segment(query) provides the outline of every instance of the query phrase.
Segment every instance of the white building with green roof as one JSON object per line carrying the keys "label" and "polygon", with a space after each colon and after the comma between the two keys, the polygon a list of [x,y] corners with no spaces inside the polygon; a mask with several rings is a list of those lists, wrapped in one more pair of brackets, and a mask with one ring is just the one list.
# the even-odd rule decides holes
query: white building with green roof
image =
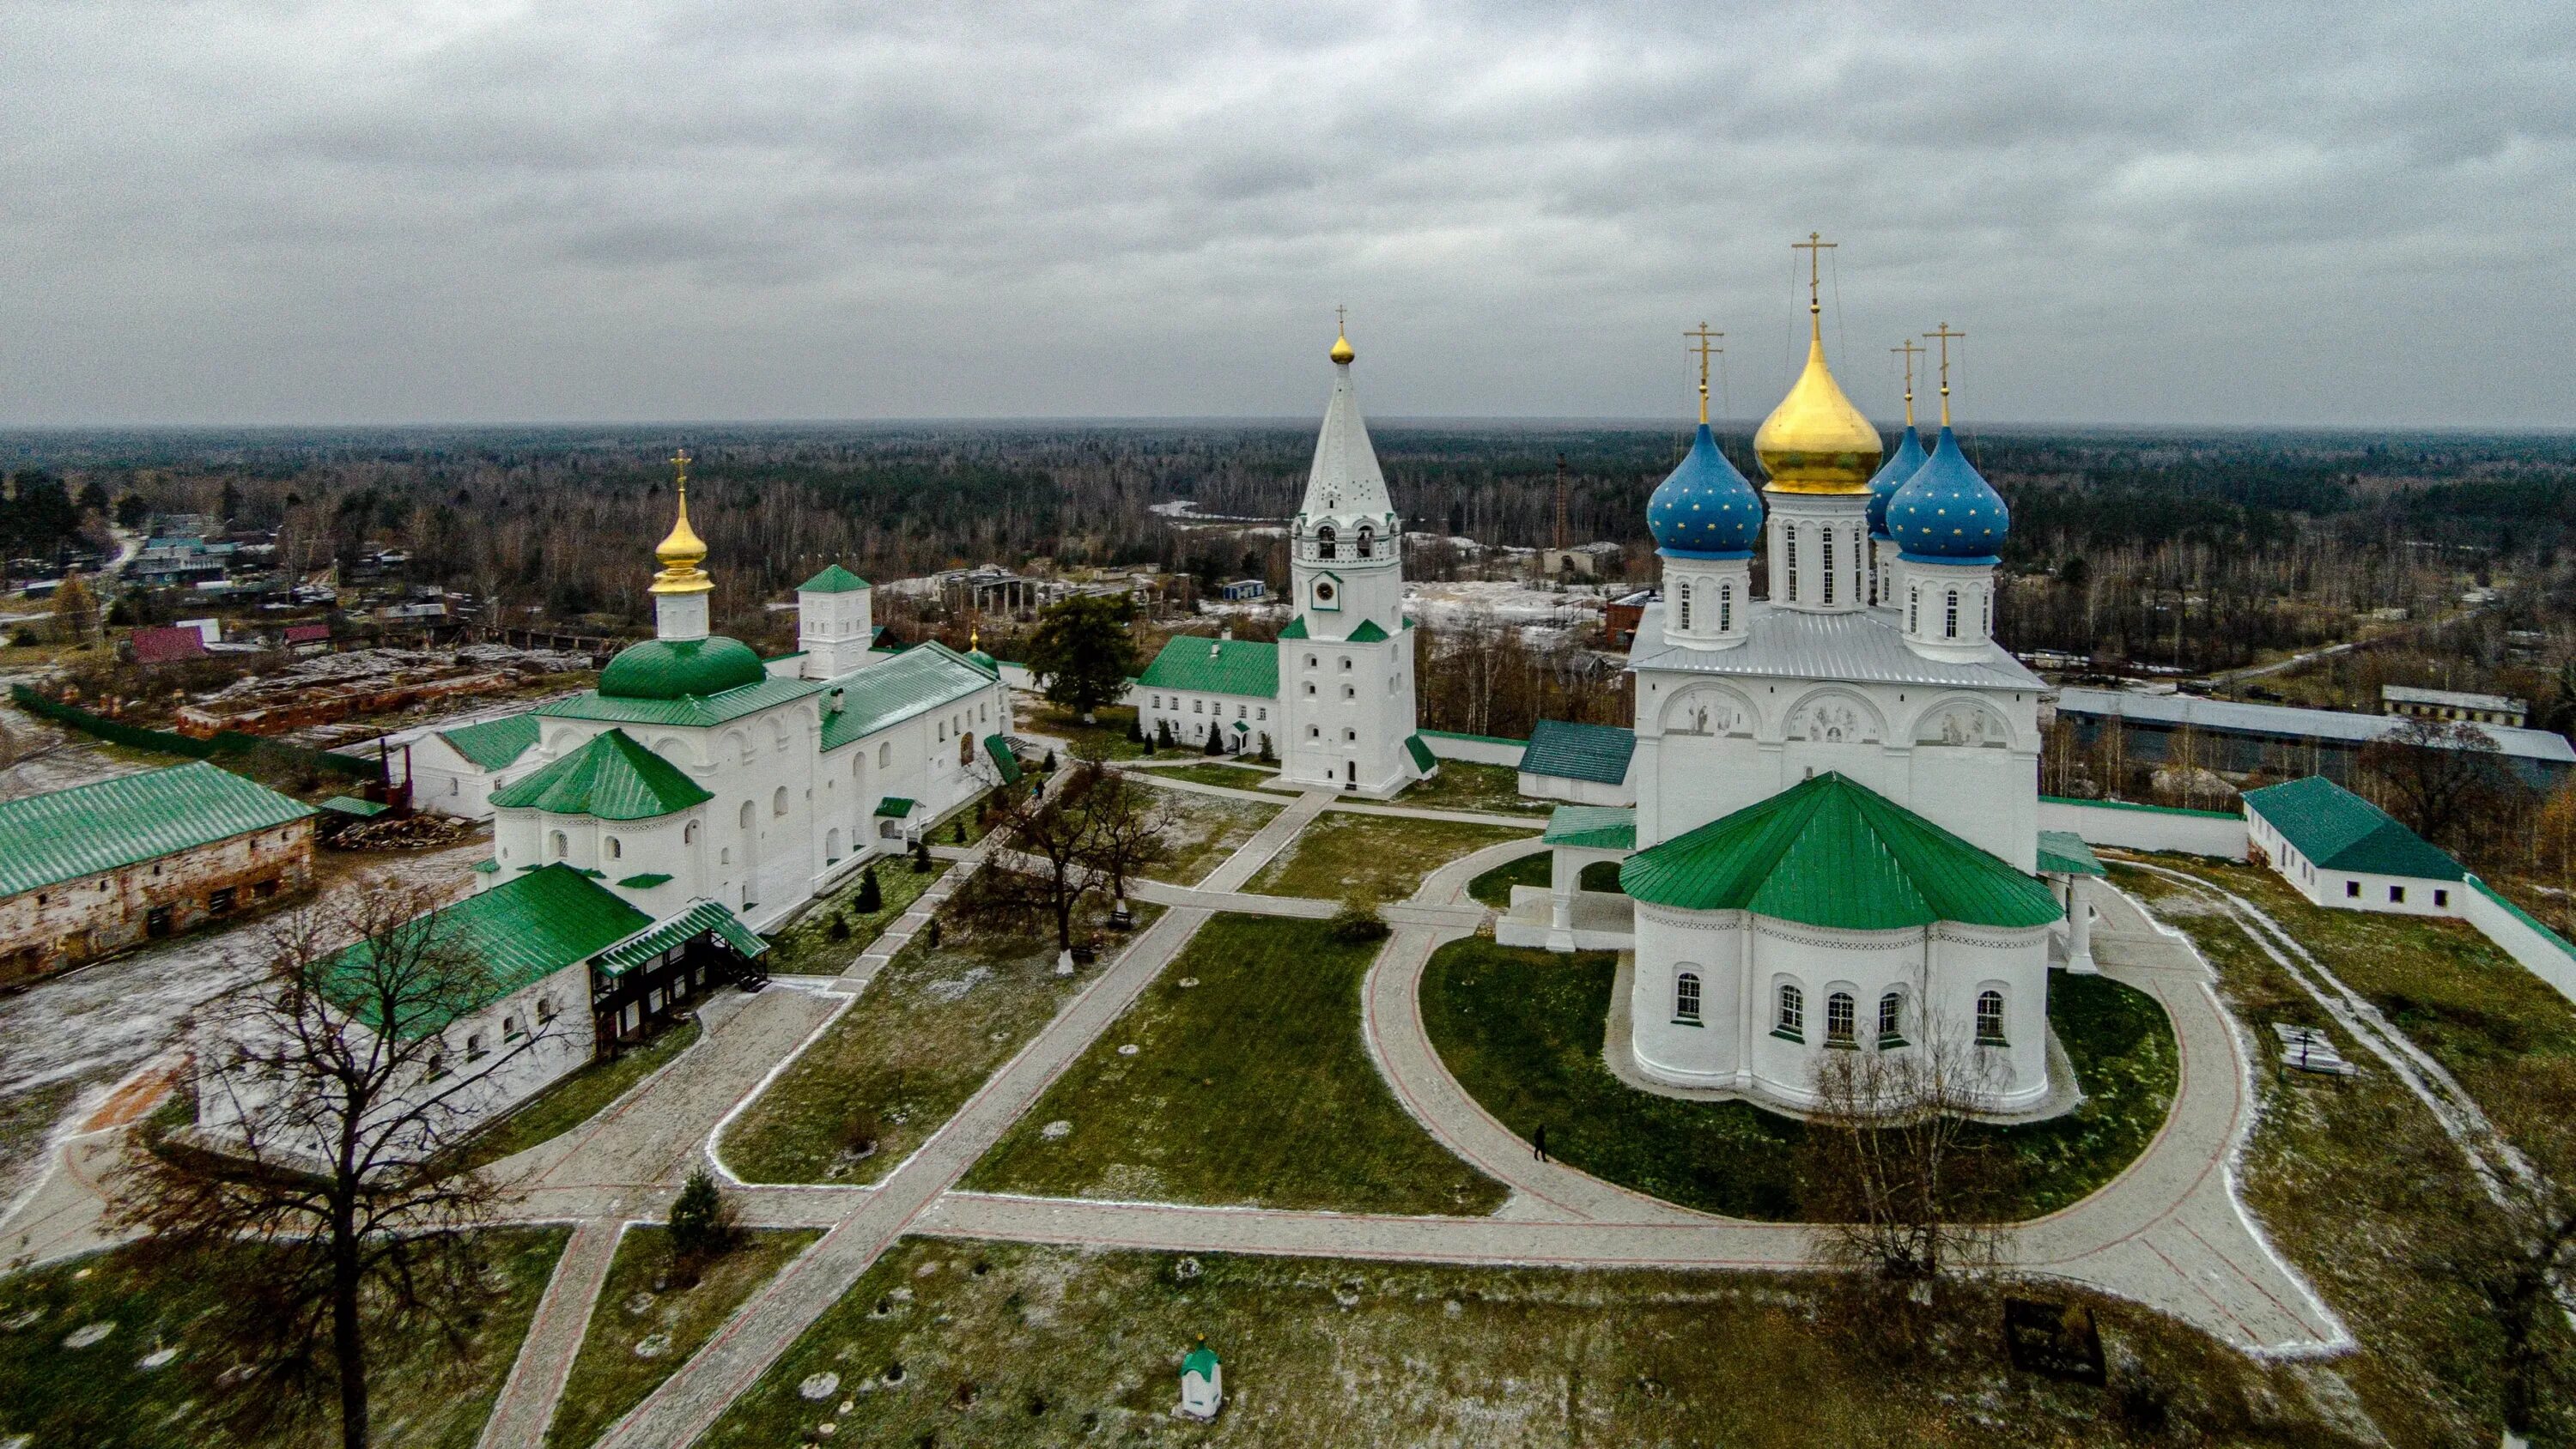
{"label": "white building with green roof", "polygon": [[1142,673],[1132,693],[1144,730],[1204,748],[1212,733],[1229,753],[1275,752],[1285,780],[1383,799],[1436,772],[1438,762],[1418,734],[1412,638],[1403,610],[1400,526],[1350,381],[1354,349],[1339,336],[1329,356],[1336,372],[1303,499],[1289,530],[1294,617],[1275,643],[1184,636],[1170,641]]}
{"label": "white building with green roof", "polygon": [[[919,829],[998,781],[990,741],[1010,733],[1009,694],[992,666],[930,642],[896,653],[874,651],[869,583],[835,563],[798,588],[800,653],[766,663],[741,642],[707,632],[705,546],[688,523],[683,472],[678,523],[657,551],[657,637],[625,648],[604,669],[596,689],[530,711],[534,739],[508,760],[508,778],[491,791],[496,851],[481,879],[487,890],[545,865],[568,864],[657,919],[699,900],[717,901],[755,930],[774,924],[874,856],[906,849]],[[879,808],[890,798],[910,802],[897,816]]]}
{"label": "white building with green roof", "polygon": [[2453,858],[2377,806],[2319,774],[2246,792],[2242,798],[2250,845],[2256,856],[2317,906],[2384,913],[2445,916],[2464,914],[2467,871]]}

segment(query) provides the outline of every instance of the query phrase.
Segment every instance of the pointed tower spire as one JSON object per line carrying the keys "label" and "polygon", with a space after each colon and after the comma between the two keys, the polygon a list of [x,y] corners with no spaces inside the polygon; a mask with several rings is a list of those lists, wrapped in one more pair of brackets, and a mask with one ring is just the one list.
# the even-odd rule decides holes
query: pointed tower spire
{"label": "pointed tower spire", "polygon": [[1335,366],[1334,381],[1300,511],[1316,525],[1334,520],[1344,533],[1364,520],[1382,535],[1387,527],[1383,517],[1391,512],[1390,497],[1351,383],[1351,364],[1355,357],[1337,308],[1337,340],[1329,355]]}

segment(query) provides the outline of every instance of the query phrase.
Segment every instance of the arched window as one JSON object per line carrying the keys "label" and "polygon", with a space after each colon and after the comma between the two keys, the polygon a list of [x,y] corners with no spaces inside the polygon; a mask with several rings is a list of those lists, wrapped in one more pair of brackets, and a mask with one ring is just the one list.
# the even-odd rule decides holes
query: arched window
{"label": "arched window", "polygon": [[881,768],[890,767],[891,757],[891,742],[885,742],[880,745],[877,764]]}
{"label": "arched window", "polygon": [[1829,528],[1824,531],[1821,541],[1822,554],[1821,558],[1822,602],[1829,604],[1835,602],[1835,585],[1836,577],[1834,532]]}
{"label": "arched window", "polygon": [[1882,996],[1878,1012],[1878,1034],[1880,1047],[1903,1045],[1903,997],[1901,992],[1889,991]]}
{"label": "arched window", "polygon": [[568,835],[563,831],[557,829],[550,836],[551,858],[561,860],[568,857],[569,849]]}
{"label": "arched window", "polygon": [[854,752],[851,758],[851,775],[854,782],[863,779],[864,769],[864,752]]}
{"label": "arched window", "polygon": [[738,813],[738,820],[739,828],[747,832],[753,828],[754,820],[754,811],[752,802],[745,800],[740,806]]}
{"label": "arched window", "polygon": [[841,831],[835,828],[827,831],[825,846],[826,864],[836,861],[840,855]]}
{"label": "arched window", "polygon": [[1316,535],[1317,557],[1328,561],[1336,559],[1336,531],[1328,525],[1318,529]]}
{"label": "arched window", "polygon": [[1683,971],[1676,976],[1674,1000],[1674,1016],[1676,1021],[1699,1024],[1701,1016],[1701,982],[1697,972]]}
{"label": "arched window", "polygon": [[1854,1044],[1856,1021],[1856,1003],[1849,993],[1837,991],[1829,995],[1826,1013],[1826,1039],[1828,1044],[1848,1046]]}
{"label": "arched window", "polygon": [[1959,596],[1956,590],[1949,590],[1945,596],[1944,638],[1956,638],[1958,632]]}
{"label": "arched window", "polygon": [[1365,559],[1373,557],[1373,530],[1367,525],[1362,525],[1355,538],[1355,558]]}
{"label": "arched window", "polygon": [[1691,627],[1692,585],[1686,580],[1677,585],[1677,628],[1686,633]]}
{"label": "arched window", "polygon": [[1339,662],[1341,669],[1347,672],[1353,668],[1353,661],[1350,657],[1346,656],[1340,659]]}
{"label": "arched window", "polygon": [[1921,592],[1919,588],[1909,591],[1907,631],[1911,633],[1919,632],[1919,608]]}
{"label": "arched window", "polygon": [[1718,627],[1721,632],[1731,632],[1732,596],[1731,584],[1721,584],[1719,596],[1719,616]]}
{"label": "arched window", "polygon": [[1794,524],[1784,524],[1782,529],[1783,551],[1783,567],[1785,575],[1786,593],[1789,600],[1793,602],[1798,598],[1798,569],[1796,528]]}
{"label": "arched window", "polygon": [[1981,1044],[2006,1045],[2004,997],[2000,991],[1989,989],[1980,992],[1976,1000],[1975,1015],[1976,1040]]}
{"label": "arched window", "polygon": [[1355,698],[1355,686],[1347,684],[1343,687],[1344,693],[1344,699],[1349,700]]}
{"label": "arched window", "polygon": [[1309,654],[1304,657],[1304,667],[1309,670],[1315,669],[1318,664],[1318,657],[1312,654]]}
{"label": "arched window", "polygon": [[611,859],[622,859],[622,843],[616,836],[605,837],[606,855]]}
{"label": "arched window", "polygon": [[1779,987],[1775,1031],[1792,1039],[1803,1040],[1803,994],[1797,985],[1785,983]]}
{"label": "arched window", "polygon": [[691,820],[685,824],[683,837],[684,845],[695,843],[698,837],[699,821]]}
{"label": "arched window", "polygon": [[1311,697],[1317,694],[1316,684],[1309,682],[1304,685],[1304,695]]}

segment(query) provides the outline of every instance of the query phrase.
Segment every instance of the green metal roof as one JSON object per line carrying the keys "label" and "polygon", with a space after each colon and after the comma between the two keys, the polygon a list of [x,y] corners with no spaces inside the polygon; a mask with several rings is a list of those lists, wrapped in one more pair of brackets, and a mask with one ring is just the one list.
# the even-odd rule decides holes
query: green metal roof
{"label": "green metal roof", "polygon": [[1528,740],[1519,738],[1503,737],[1430,729],[1418,731],[1423,737],[1435,739],[1447,739],[1526,748]]}
{"label": "green metal roof", "polygon": [[552,814],[585,815],[604,820],[637,820],[661,817],[714,798],[676,767],[618,728],[594,737],[581,748],[496,793],[491,800],[496,809],[533,809]]}
{"label": "green metal roof", "polygon": [[2247,812],[2260,815],[2316,867],[2351,872],[2443,880],[2460,880],[2466,872],[2454,859],[2363,798],[2319,775],[2251,791],[2242,796]]}
{"label": "green metal roof", "polygon": [[1365,620],[1347,636],[1348,642],[1367,643],[1383,642],[1390,637],[1386,631],[1373,620]]}
{"label": "green metal roof", "polygon": [[503,718],[436,732],[437,736],[468,761],[486,770],[502,769],[515,761],[538,740],[539,724],[536,712],[530,711]]}
{"label": "green metal roof", "polygon": [[1278,638],[1283,641],[1292,640],[1304,640],[1311,637],[1306,627],[1303,615],[1299,615],[1280,631]]}
{"label": "green metal roof", "polygon": [[600,674],[597,693],[609,698],[669,701],[690,697],[707,698],[766,679],[766,669],[753,649],[737,640],[719,635],[693,639],[652,639],[630,645],[615,656]]}
{"label": "green metal roof", "polygon": [[955,703],[994,686],[994,677],[937,641],[928,641],[815,687],[841,691],[839,709],[833,709],[827,692],[821,732],[823,750],[833,750],[920,714]]}
{"label": "green metal roof", "polygon": [[0,898],[91,875],[313,816],[313,808],[204,761],[139,773],[0,803]]}
{"label": "green metal roof", "polygon": [[1016,784],[1023,776],[1023,768],[1004,737],[998,734],[985,736],[984,747],[995,763],[1004,784]]}
{"label": "green metal roof", "polygon": [[[451,944],[489,973],[475,982],[476,990],[451,995],[407,997],[394,1003],[394,1034],[414,1039],[585,959],[651,925],[651,918],[567,866],[552,864],[418,918],[433,940]],[[323,967],[322,992],[373,1030],[384,1030],[381,1000],[370,995],[369,961],[374,944],[363,941],[342,952]]]}
{"label": "green metal roof", "polygon": [[1218,1355],[1202,1341],[1186,1355],[1183,1361],[1183,1371],[1185,1375],[1194,1373],[1213,1381],[1219,1362]]}
{"label": "green metal roof", "polygon": [[629,889],[650,889],[669,882],[673,877],[666,873],[644,873],[623,878],[616,883],[619,887]]}
{"label": "green metal roof", "polygon": [[1633,808],[1568,805],[1557,807],[1551,814],[1542,840],[1546,845],[1588,849],[1633,850],[1636,842],[1636,812]]}
{"label": "green metal roof", "polygon": [[574,718],[615,723],[638,723],[702,728],[716,726],[820,691],[827,685],[790,676],[771,676],[762,668],[754,681],[704,697],[655,698],[621,697],[592,691],[540,707],[535,713],[545,717]]}
{"label": "green metal roof", "polygon": [[1532,735],[1517,768],[1522,772],[1616,785],[1623,783],[1634,747],[1634,731],[1620,727],[1549,720],[1535,722]]}
{"label": "green metal roof", "polygon": [[1277,646],[1271,642],[1211,639],[1203,636],[1180,636],[1170,639],[1137,679],[1140,687],[1272,699],[1278,694]]}
{"label": "green metal roof", "polygon": [[798,586],[798,592],[840,593],[870,589],[870,583],[834,562]]}
{"label": "green metal roof", "polygon": [[1781,920],[1848,930],[1891,930],[1948,921],[2008,928],[2044,925],[2063,915],[2047,885],[1834,771],[1810,778],[1771,798],[1641,852],[1622,865],[1620,885],[1633,899],[1690,910],[1746,910]]}
{"label": "green metal roof", "polygon": [[2115,800],[2043,796],[2040,803],[2217,819],[2234,820],[2242,818],[2236,812],[2194,809]]}
{"label": "green metal roof", "polygon": [[1405,742],[1407,750],[1418,770],[1427,775],[1436,770],[1439,761],[1419,732],[1409,736]]}
{"label": "green metal roof", "polygon": [[768,943],[741,923],[722,903],[700,899],[677,915],[657,923],[597,954],[594,964],[602,976],[616,977],[695,937],[712,933],[744,957],[757,957],[769,950]]}
{"label": "green metal roof", "polygon": [[361,798],[336,794],[320,803],[320,810],[362,819],[373,818],[386,812],[390,807],[384,803],[367,801]]}
{"label": "green metal roof", "polygon": [[487,859],[476,863],[471,867],[472,871],[479,874],[490,874],[497,873],[499,869],[499,863],[497,859]]}
{"label": "green metal roof", "polygon": [[887,796],[881,799],[874,813],[877,817],[894,818],[901,818],[913,813],[918,803],[908,797]]}
{"label": "green metal roof", "polygon": [[2043,874],[2103,876],[2107,871],[2080,836],[2070,831],[2038,831],[2037,872]]}

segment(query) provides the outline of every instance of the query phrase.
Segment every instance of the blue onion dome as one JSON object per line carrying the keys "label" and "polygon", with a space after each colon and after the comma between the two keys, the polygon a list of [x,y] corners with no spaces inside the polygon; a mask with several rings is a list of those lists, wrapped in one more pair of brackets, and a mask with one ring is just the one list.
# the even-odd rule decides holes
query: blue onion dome
{"label": "blue onion dome", "polygon": [[1885,512],[1889,535],[1900,544],[1902,558],[1911,561],[1960,564],[1993,564],[2009,529],[2009,511],[2003,499],[1965,458],[1950,427],[1944,426],[1928,459],[1889,499]]}
{"label": "blue onion dome", "polygon": [[1715,444],[1710,425],[1702,423],[1685,458],[1649,497],[1647,522],[1663,556],[1699,559],[1748,558],[1762,525],[1764,510],[1755,488]]}
{"label": "blue onion dome", "polygon": [[1886,521],[1888,502],[1895,493],[1928,460],[1915,426],[1908,423],[1898,446],[1868,483],[1869,499],[1866,512],[1871,537],[1882,539],[1890,537]]}

